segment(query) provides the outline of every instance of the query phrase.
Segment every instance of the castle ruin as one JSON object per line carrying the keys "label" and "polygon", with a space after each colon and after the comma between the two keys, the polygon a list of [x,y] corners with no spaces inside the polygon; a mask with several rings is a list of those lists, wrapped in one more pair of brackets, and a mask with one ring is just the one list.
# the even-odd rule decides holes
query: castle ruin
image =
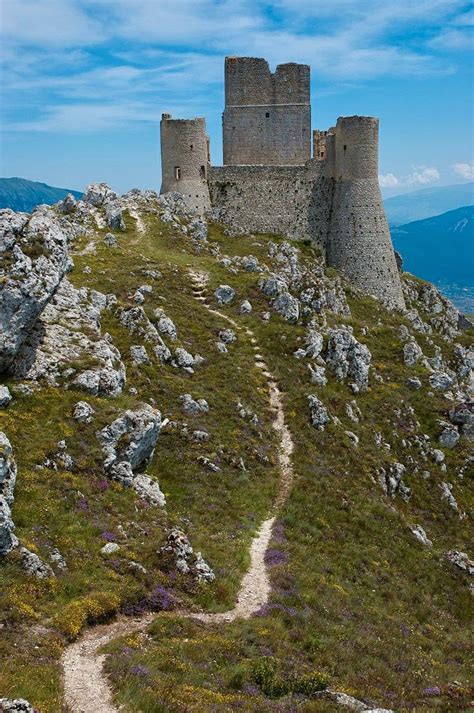
{"label": "castle ruin", "polygon": [[227,57],[225,61],[225,107],[223,115],[223,166],[211,166],[204,118],[182,120],[163,113],[161,123],[162,192],[177,191],[202,215],[212,208],[234,234],[261,232],[278,234],[295,239],[309,238],[324,252],[328,265],[336,268],[361,290],[376,297],[391,308],[405,308],[402,289],[378,182],[378,118],[360,116],[340,117],[335,126],[325,131],[315,130],[311,136],[310,67],[293,63],[278,66],[273,74],[264,58]]}

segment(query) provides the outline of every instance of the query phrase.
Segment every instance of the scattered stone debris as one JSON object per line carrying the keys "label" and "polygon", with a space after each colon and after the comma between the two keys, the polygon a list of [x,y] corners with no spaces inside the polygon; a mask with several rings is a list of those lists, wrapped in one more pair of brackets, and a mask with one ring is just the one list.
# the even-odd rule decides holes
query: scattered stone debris
{"label": "scattered stone debris", "polygon": [[342,381],[349,377],[355,380],[350,386],[354,393],[367,390],[368,386],[368,380],[371,358],[371,354],[367,346],[359,343],[352,333],[352,327],[344,327],[337,329],[330,329],[328,333],[328,344],[324,357],[328,367],[334,374],[336,378]]}
{"label": "scattered stone debris", "polygon": [[17,475],[17,467],[13,455],[13,450],[10,442],[5,433],[0,431],[0,556],[8,554],[12,549],[18,545],[18,540],[14,533],[15,527],[11,515],[11,511],[10,507],[14,500],[14,491]]}
{"label": "scattered stone debris", "polygon": [[190,543],[188,538],[183,531],[177,528],[172,528],[168,534],[166,545],[161,549],[162,553],[170,553],[174,558],[176,569],[183,574],[191,573],[198,581],[211,582],[215,580],[215,574],[209,566],[204,560],[200,552],[195,553]]}
{"label": "scattered stone debris", "polygon": [[398,492],[404,501],[408,501],[411,494],[410,488],[404,483],[403,479],[406,469],[404,465],[398,462],[394,462],[387,468],[380,467],[378,473],[380,483],[385,493],[393,499]]}
{"label": "scattered stone debris", "polygon": [[330,418],[328,412],[326,408],[316,395],[309,395],[308,398],[310,413],[310,420],[312,425],[319,430],[323,430],[328,422],[329,424]]}
{"label": "scattered stone debris", "polygon": [[426,533],[424,529],[419,525],[415,525],[412,529],[413,534],[420,543],[426,547],[431,548],[432,546],[432,541],[428,538]]}
{"label": "scattered stone debris", "polygon": [[235,290],[228,285],[220,285],[214,292],[215,297],[219,305],[223,305],[231,303],[235,297]]}
{"label": "scattered stone debris", "polygon": [[10,392],[7,386],[1,385],[0,386],[0,408],[5,408],[9,405],[12,400],[12,397]]}
{"label": "scattered stone debris", "polygon": [[181,396],[182,406],[184,411],[189,415],[193,415],[193,416],[209,412],[209,407],[208,402],[204,399],[200,399],[194,400],[190,393],[188,393]]}
{"label": "scattered stone debris", "polygon": [[74,405],[73,412],[73,418],[79,422],[88,423],[92,422],[95,412],[93,408],[87,402],[83,401],[79,401]]}

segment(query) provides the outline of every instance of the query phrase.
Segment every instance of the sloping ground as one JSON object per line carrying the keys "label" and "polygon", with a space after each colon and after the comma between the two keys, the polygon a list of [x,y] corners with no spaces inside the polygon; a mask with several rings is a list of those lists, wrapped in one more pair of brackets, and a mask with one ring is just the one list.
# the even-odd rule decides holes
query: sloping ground
{"label": "sloping ground", "polygon": [[[74,355],[74,375],[68,372],[67,358],[54,384],[22,394],[17,380],[6,380],[15,398],[1,417],[1,428],[11,441],[19,470],[12,514],[20,542],[53,566],[56,576],[39,580],[24,572],[17,548],[2,560],[0,696],[24,697],[43,711],[60,711],[63,701],[61,657],[65,645],[87,625],[114,615],[164,610],[146,632],[132,632],[109,646],[105,664],[117,703],[132,711],[339,710],[339,703],[318,696],[324,684],[358,697],[365,709],[378,705],[397,710],[463,710],[470,699],[468,658],[472,602],[467,573],[446,558],[448,551],[469,552],[472,535],[471,443],[464,434],[452,449],[437,442],[442,431],[451,431],[447,411],[465,397],[469,372],[466,355],[452,344],[472,344],[472,332],[456,333],[456,316],[428,285],[408,277],[409,315],[392,314],[322,270],[320,257],[305,243],[293,248],[271,236],[228,238],[214,225],[207,240],[183,218],[173,219],[151,199],[139,207],[140,223],[125,212],[126,231],[116,232],[117,246],[104,239],[108,229],[91,227],[73,242],[74,269],[69,282],[118,297],[100,313],[100,334],[80,324],[90,340],[103,339],[118,349],[127,374],[127,385],[116,398],[87,395],[72,386],[76,375],[99,368],[93,359]],[[285,417],[293,442],[294,487],[280,510],[265,557],[272,587],[270,599],[253,618],[218,624],[183,618],[182,611],[224,612],[232,608],[248,565],[250,540],[271,512],[279,481],[278,437],[268,399],[267,376],[255,366],[255,345],[281,392]],[[156,507],[104,473],[103,458],[95,433],[124,412],[152,399],[168,423],[162,427],[147,474],[157,480],[166,498],[166,507]],[[139,304],[155,326],[165,312],[177,328],[176,341],[162,331],[165,346],[174,354],[178,346],[205,358],[189,372],[155,356],[156,341],[126,327],[120,315]],[[214,571],[214,581],[199,581],[197,570],[179,571],[174,551],[162,550],[177,525]],[[330,350],[331,328],[353,327],[352,359],[347,376],[337,348]],[[73,406],[84,399],[96,410],[92,421],[79,423],[72,417]],[[185,413],[181,395],[207,400],[210,410]],[[71,471],[54,464],[61,439],[75,463]],[[221,330],[230,326],[202,300],[243,327],[233,342]],[[218,304],[213,292],[221,285],[232,286],[236,294],[228,304]],[[129,347],[145,345],[151,364],[134,365]],[[198,296],[189,271],[209,276]],[[444,392],[432,386],[438,373],[448,373]],[[412,531],[419,525],[432,544],[424,546]],[[57,548],[67,564],[63,570],[50,557]],[[106,542],[120,545],[110,556],[100,552]],[[372,356],[366,388],[366,345]],[[250,300],[253,311],[240,313],[243,300]]]}

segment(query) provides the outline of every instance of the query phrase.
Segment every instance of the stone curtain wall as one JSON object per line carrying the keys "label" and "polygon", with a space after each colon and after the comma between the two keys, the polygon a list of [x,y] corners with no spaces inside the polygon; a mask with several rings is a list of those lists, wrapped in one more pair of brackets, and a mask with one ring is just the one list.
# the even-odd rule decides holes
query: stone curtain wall
{"label": "stone curtain wall", "polygon": [[204,118],[198,118],[186,120],[178,119],[172,119],[170,114],[163,114],[160,127],[161,143],[162,182],[161,193],[176,191],[184,195],[187,203],[190,207],[194,208],[201,214],[210,209],[209,189],[207,181],[209,169],[208,140]]}
{"label": "stone curtain wall", "polygon": [[291,63],[278,66],[273,75],[264,59],[231,57],[225,59],[225,94],[226,104],[223,116],[224,165],[303,165],[311,156],[310,71],[308,66]]}
{"label": "stone curtain wall", "polygon": [[324,250],[329,226],[329,220],[331,212],[332,190],[333,181],[322,175],[322,165],[311,162],[305,166],[227,166],[211,168],[209,185],[212,205],[218,210],[220,219],[236,234],[255,232],[274,233],[297,239],[311,238]]}

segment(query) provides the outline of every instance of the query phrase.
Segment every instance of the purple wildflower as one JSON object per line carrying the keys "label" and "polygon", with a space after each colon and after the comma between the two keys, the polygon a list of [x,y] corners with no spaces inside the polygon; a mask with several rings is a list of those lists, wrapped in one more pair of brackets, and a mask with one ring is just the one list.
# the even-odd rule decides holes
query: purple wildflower
{"label": "purple wildflower", "polygon": [[148,598],[148,603],[151,608],[157,610],[168,610],[174,608],[176,600],[172,592],[158,584]]}
{"label": "purple wildflower", "polygon": [[140,665],[135,665],[131,667],[130,672],[134,675],[139,676],[146,677],[150,675],[150,671],[149,670],[146,666]]}
{"label": "purple wildflower", "polygon": [[274,566],[286,563],[288,561],[288,557],[287,553],[275,548],[271,548],[266,551],[264,561],[267,566]]}
{"label": "purple wildflower", "polygon": [[426,696],[433,696],[433,697],[441,695],[441,691],[439,687],[437,686],[431,686],[424,689],[423,689],[422,693]]}
{"label": "purple wildflower", "polygon": [[105,531],[101,533],[101,538],[107,542],[113,542],[117,539],[116,538],[115,534],[109,531]]}

